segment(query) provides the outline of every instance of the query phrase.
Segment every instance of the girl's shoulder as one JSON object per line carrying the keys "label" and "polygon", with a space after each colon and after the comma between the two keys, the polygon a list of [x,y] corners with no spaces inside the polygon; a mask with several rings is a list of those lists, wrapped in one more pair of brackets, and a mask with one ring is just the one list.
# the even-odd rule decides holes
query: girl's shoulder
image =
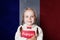
{"label": "girl's shoulder", "polygon": [[18,26],[17,30],[18,30],[23,26],[21,25],[19,26]]}
{"label": "girl's shoulder", "polygon": [[36,25],[35,26],[39,29],[37,30],[42,31],[42,28],[40,26]]}
{"label": "girl's shoulder", "polygon": [[36,27],[40,29],[41,27],[35,24],[35,28]]}
{"label": "girl's shoulder", "polygon": [[22,27],[22,26],[21,24],[18,28]]}

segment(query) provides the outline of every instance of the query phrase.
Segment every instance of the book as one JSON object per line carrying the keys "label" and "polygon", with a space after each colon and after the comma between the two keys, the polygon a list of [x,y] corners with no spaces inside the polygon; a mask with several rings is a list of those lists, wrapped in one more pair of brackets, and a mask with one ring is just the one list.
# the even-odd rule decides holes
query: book
{"label": "book", "polygon": [[22,30],[21,35],[21,37],[28,38],[30,38],[34,36],[35,35],[35,31],[32,31]]}

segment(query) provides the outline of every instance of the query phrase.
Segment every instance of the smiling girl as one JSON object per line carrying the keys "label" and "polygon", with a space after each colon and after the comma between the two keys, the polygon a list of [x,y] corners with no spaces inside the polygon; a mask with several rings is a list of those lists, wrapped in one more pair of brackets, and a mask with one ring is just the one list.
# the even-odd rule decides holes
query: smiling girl
{"label": "smiling girl", "polygon": [[15,40],[43,40],[43,33],[41,28],[37,25],[36,26],[36,21],[37,17],[36,19],[36,14],[34,10],[31,8],[26,8],[24,11],[24,13],[22,17],[23,18],[22,22],[23,24],[19,26],[15,35]]}

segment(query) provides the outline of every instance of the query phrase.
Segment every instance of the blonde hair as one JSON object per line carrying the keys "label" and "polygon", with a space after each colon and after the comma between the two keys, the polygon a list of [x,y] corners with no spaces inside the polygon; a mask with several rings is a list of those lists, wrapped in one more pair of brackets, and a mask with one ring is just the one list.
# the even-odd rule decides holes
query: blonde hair
{"label": "blonde hair", "polygon": [[34,9],[27,7],[29,8],[25,8],[23,13],[22,20],[22,25],[24,22],[24,12],[28,10],[32,10],[34,14],[35,18],[35,24],[37,19],[36,15],[36,11]]}

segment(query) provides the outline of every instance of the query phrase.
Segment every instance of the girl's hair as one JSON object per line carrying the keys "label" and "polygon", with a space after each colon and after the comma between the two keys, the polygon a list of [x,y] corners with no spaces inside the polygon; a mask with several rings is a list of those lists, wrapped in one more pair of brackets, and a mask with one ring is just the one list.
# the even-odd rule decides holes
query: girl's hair
{"label": "girl's hair", "polygon": [[22,20],[22,26],[24,23],[24,12],[28,10],[32,10],[34,14],[35,18],[35,23],[33,24],[35,24],[37,19],[36,15],[36,11],[33,9],[28,7],[27,9],[26,7],[23,13]]}

